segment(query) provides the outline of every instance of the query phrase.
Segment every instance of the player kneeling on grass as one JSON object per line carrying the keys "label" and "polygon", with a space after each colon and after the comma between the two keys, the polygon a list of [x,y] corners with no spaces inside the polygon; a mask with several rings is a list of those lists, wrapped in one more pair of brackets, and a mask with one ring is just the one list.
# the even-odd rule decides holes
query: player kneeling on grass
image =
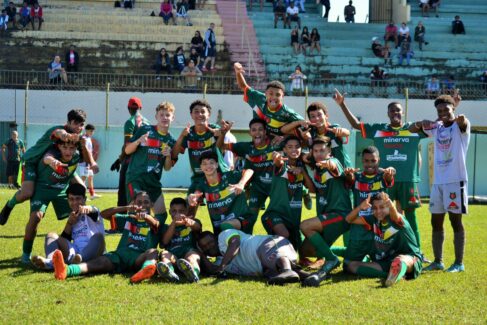
{"label": "player kneeling on grass", "polygon": [[149,195],[145,192],[139,192],[135,197],[135,204],[143,210],[130,215],[130,218],[126,221],[124,230],[116,250],[105,254],[85,263],[66,265],[61,251],[57,249],[54,253],[52,258],[55,274],[55,278],[59,280],[64,280],[68,277],[94,273],[110,273],[114,272],[119,273],[139,269],[141,270],[133,275],[130,280],[133,284],[151,278],[156,272],[156,261],[158,253],[155,249],[160,242],[162,237],[161,233],[163,228],[161,222],[149,214],[152,206]]}
{"label": "player kneeling on grass", "polygon": [[[374,253],[371,257],[373,262],[366,262],[350,261],[347,265],[349,272],[360,275],[370,277],[377,277],[385,279],[385,287],[391,286],[404,277],[411,279],[417,278],[421,272],[422,268],[422,257],[414,232],[406,219],[399,213],[387,194],[383,192],[379,192],[374,194],[369,194],[368,198],[364,200],[347,216],[346,220],[350,223],[362,225],[372,231],[374,235]],[[359,212],[368,210],[372,208],[373,216],[367,216],[361,217]]]}
{"label": "player kneeling on grass", "polygon": [[198,246],[206,256],[214,257],[223,256],[219,265],[213,265],[208,272],[219,275],[226,273],[245,276],[260,276],[264,275],[268,280],[268,284],[281,284],[298,282],[301,276],[295,270],[303,274],[303,279],[307,274],[299,270],[296,266],[297,254],[292,245],[286,238],[280,236],[260,235],[249,235],[235,229],[228,229],[223,231],[217,236],[210,232],[204,231],[198,239]]}
{"label": "player kneeling on grass", "polygon": [[45,239],[45,251],[46,257],[38,256],[33,256],[31,260],[36,267],[42,270],[53,270],[52,256],[57,249],[61,251],[65,262],[68,264],[78,264],[84,261],[88,261],[102,254],[105,250],[104,231],[103,219],[99,210],[95,206],[86,206],[86,189],[82,184],[74,183],[69,186],[67,190],[68,202],[71,212],[61,236],[59,236],[55,233],[48,233]]}
{"label": "player kneeling on grass", "polygon": [[196,236],[201,232],[202,226],[200,221],[188,215],[188,208],[186,200],[182,198],[175,198],[171,201],[169,211],[172,218],[172,222],[169,226],[165,225],[165,229],[162,241],[163,246],[166,250],[160,253],[160,261],[157,265],[158,274],[162,277],[172,282],[179,282],[179,277],[174,271],[174,264],[181,271],[189,282],[199,282],[200,267],[199,264],[200,260],[200,256],[196,249]]}

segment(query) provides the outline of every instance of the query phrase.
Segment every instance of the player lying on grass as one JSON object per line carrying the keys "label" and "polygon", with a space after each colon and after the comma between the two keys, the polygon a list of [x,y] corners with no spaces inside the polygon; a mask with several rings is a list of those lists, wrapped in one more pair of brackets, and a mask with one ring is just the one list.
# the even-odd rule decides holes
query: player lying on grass
{"label": "player lying on grass", "polygon": [[210,268],[209,273],[218,274],[228,273],[230,274],[248,276],[265,276],[270,284],[281,284],[297,282],[301,279],[310,274],[302,271],[296,266],[297,254],[290,242],[282,236],[256,235],[249,235],[235,229],[228,229],[223,231],[217,236],[210,232],[206,231],[202,233],[198,240],[198,246],[206,256],[215,257],[222,256],[220,263]]}
{"label": "player lying on grass", "polygon": [[[408,279],[414,279],[418,277],[421,272],[422,266],[422,257],[416,239],[414,232],[406,219],[399,213],[387,194],[383,192],[379,192],[374,194],[368,194],[367,198],[361,202],[359,206],[352,211],[346,218],[347,222],[366,227],[374,236],[374,253],[370,255],[372,262],[366,262],[352,261],[347,264],[348,271],[362,276],[375,277],[385,279],[384,286],[389,287],[393,285],[404,277]],[[372,209],[374,215],[360,216],[360,212],[369,210]]]}
{"label": "player lying on grass", "polygon": [[86,274],[101,273],[110,273],[114,272],[119,273],[140,269],[140,271],[133,275],[130,280],[133,284],[152,277],[156,272],[156,261],[158,253],[156,247],[161,242],[163,226],[161,222],[150,215],[152,205],[149,195],[143,191],[135,195],[135,204],[143,209],[140,211],[130,215],[125,224],[124,230],[116,250],[105,254],[85,263],[66,265],[61,251],[57,249],[54,253],[52,258],[55,274],[55,278],[59,280],[64,280],[68,277],[78,276]]}
{"label": "player lying on grass", "polygon": [[196,247],[196,238],[201,232],[202,226],[199,220],[187,215],[188,211],[188,206],[186,200],[178,197],[171,201],[169,211],[173,221],[168,225],[163,226],[165,227],[162,243],[164,249],[160,254],[160,262],[157,263],[157,271],[160,276],[172,282],[178,282],[181,280],[174,270],[175,264],[189,282],[198,282],[200,273],[200,255]]}
{"label": "player lying on grass", "polygon": [[104,229],[102,214],[96,207],[92,206],[86,205],[86,189],[82,184],[75,183],[70,185],[66,191],[69,205],[71,212],[64,229],[60,236],[52,232],[47,234],[45,240],[45,253],[46,257],[40,256],[32,256],[31,262],[38,268],[42,270],[53,270],[52,256],[57,249],[61,251],[65,262],[68,264],[78,264],[84,261],[88,261],[102,254],[105,250]]}

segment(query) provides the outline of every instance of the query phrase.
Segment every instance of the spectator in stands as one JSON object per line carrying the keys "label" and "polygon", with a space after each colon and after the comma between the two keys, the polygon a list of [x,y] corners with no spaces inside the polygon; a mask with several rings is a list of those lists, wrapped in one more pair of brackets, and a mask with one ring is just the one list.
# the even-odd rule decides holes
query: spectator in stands
{"label": "spectator in stands", "polygon": [[197,5],[197,6],[199,10],[203,10],[206,2],[206,0],[198,0]]}
{"label": "spectator in stands", "polygon": [[188,14],[189,9],[189,5],[188,0],[179,0],[181,1],[177,2],[176,9],[177,7],[176,13],[176,17],[179,18],[185,19],[186,23],[186,26],[192,26],[192,24],[190,20],[190,16]]}
{"label": "spectator in stands", "polygon": [[4,8],[1,12],[0,17],[0,35],[2,35],[7,31],[8,27],[8,23],[9,17],[5,9]]}
{"label": "spectator in stands", "polygon": [[419,6],[421,7],[422,12],[422,16],[425,17],[429,17],[429,8],[430,10],[429,0],[420,0]]}
{"label": "spectator in stands", "polygon": [[305,7],[305,1],[307,0],[294,0],[295,6],[299,9],[299,13],[304,13],[306,12]]}
{"label": "spectator in stands", "polygon": [[211,23],[205,34],[204,44],[205,46],[205,54],[204,52],[205,59],[203,63],[202,71],[207,71],[207,65],[210,61],[210,70],[215,70],[216,47],[216,37],[214,32],[215,24]]}
{"label": "spectator in stands", "polygon": [[389,62],[389,64],[392,65],[392,60],[390,57],[390,51],[388,46],[382,46],[380,42],[378,37],[373,37],[372,40],[372,45],[371,47],[373,52],[376,57],[384,58],[384,63],[386,66]]}
{"label": "spectator in stands", "polygon": [[307,76],[302,73],[302,69],[299,65],[295,67],[295,72],[293,73],[288,77],[291,81],[290,90],[292,94],[296,96],[300,96],[303,94],[304,90],[304,82],[307,78]]}
{"label": "spectator in stands", "polygon": [[435,10],[435,14],[438,19],[439,16],[439,9],[441,1],[442,0],[429,0],[429,6]]}
{"label": "spectator in stands", "polygon": [[135,5],[135,0],[123,0],[123,5],[125,9],[133,9]]}
{"label": "spectator in stands", "polygon": [[321,15],[327,22],[328,20],[328,18],[331,7],[330,4],[330,0],[318,0],[319,2],[322,6],[322,11]]}
{"label": "spectator in stands", "polygon": [[17,22],[17,9],[14,3],[13,2],[9,2],[9,4],[7,8],[6,7],[6,12],[9,17],[8,21],[12,23],[12,26],[13,30],[16,26]]}
{"label": "spectator in stands", "polygon": [[38,24],[38,30],[42,29],[41,28],[41,26],[44,20],[43,17],[43,12],[42,8],[39,4],[38,2],[35,2],[30,11],[32,29],[35,30],[35,26],[34,24],[37,20]]}
{"label": "spectator in stands", "polygon": [[162,17],[163,21],[165,25],[168,25],[169,20],[171,19],[174,25],[178,25],[177,24],[174,17],[173,10],[173,6],[170,0],[163,0],[163,2],[161,3],[159,16]]}
{"label": "spectator in stands", "polygon": [[286,26],[286,7],[283,5],[282,0],[278,0],[275,5],[273,10],[274,14],[274,28],[277,28],[277,23],[280,18],[283,22],[283,28],[287,27]]}
{"label": "spectator in stands", "polygon": [[423,42],[426,45],[430,44],[426,41],[425,40],[425,28],[420,20],[415,28],[414,39],[419,45],[419,49],[422,51]]}
{"label": "spectator in stands", "polygon": [[299,54],[300,50],[299,41],[299,30],[297,26],[291,31],[291,45],[293,49],[293,53],[296,55]]}
{"label": "spectator in stands", "polygon": [[355,8],[352,4],[354,2],[350,1],[349,0],[349,5],[345,6],[344,11],[345,22],[348,23],[355,23],[354,17],[356,13],[356,9]]}
{"label": "spectator in stands", "polygon": [[20,23],[22,26],[22,30],[24,30],[30,21],[30,9],[28,6],[27,2],[23,2],[23,5],[19,12],[20,19]]}
{"label": "spectator in stands", "polygon": [[260,2],[260,11],[263,11],[263,4],[264,0],[249,0],[249,9],[252,10],[252,4],[254,1],[259,2]]}
{"label": "spectator in stands", "polygon": [[319,54],[321,53],[320,40],[320,35],[317,29],[318,28],[313,28],[310,35],[311,46],[310,47],[310,56],[312,53],[314,48],[317,52]]}
{"label": "spectator in stands", "polygon": [[[172,73],[172,69],[170,61],[170,57],[165,48],[161,48],[159,53],[158,53],[154,67],[156,71],[156,79],[159,80],[160,78],[160,74],[163,70],[169,75],[173,74]],[[170,78],[168,75],[167,79],[169,80]]]}
{"label": "spectator in stands", "polygon": [[461,20],[459,15],[456,15],[454,19],[454,21],[452,21],[452,34],[466,34],[463,22]]}
{"label": "spectator in stands", "polygon": [[430,80],[426,83],[426,95],[430,98],[435,98],[439,95],[440,91],[440,83],[436,75],[433,75]]}
{"label": "spectator in stands", "polygon": [[387,46],[387,42],[392,41],[394,42],[396,49],[398,46],[398,30],[393,21],[390,21],[388,25],[385,28],[385,33],[384,37],[386,47]]}
{"label": "spectator in stands", "polygon": [[304,26],[301,34],[300,45],[301,50],[304,55],[307,55],[307,47],[308,49],[311,45],[311,42],[309,32],[307,26]]}
{"label": "spectator in stands", "polygon": [[286,17],[288,28],[291,28],[291,22],[297,22],[298,28],[301,29],[301,19],[299,16],[299,9],[295,6],[294,1],[291,1],[286,11],[287,17]]}
{"label": "spectator in stands", "polygon": [[410,34],[410,30],[406,23],[404,22],[402,22],[401,26],[398,31],[398,46],[401,46],[402,41],[406,39],[410,42],[411,41]]}
{"label": "spectator in stands", "polygon": [[398,57],[398,65],[402,65],[403,59],[406,58],[406,62],[409,67],[410,64],[410,60],[412,56],[413,58],[414,53],[411,47],[411,43],[409,39],[405,38],[402,42],[399,50]]}
{"label": "spectator in stands", "polygon": [[53,61],[48,65],[49,79],[49,83],[52,84],[56,84],[62,81],[66,84],[67,84],[67,75],[63,64],[59,55],[55,55]]}
{"label": "spectator in stands", "polygon": [[192,47],[190,51],[190,54],[189,59],[193,61],[199,69],[202,64],[200,55],[197,51],[196,48]]}
{"label": "spectator in stands", "polygon": [[454,96],[456,88],[456,83],[455,78],[453,75],[449,75],[443,82],[443,93],[446,94]]}
{"label": "spectator in stands", "polygon": [[189,60],[187,65],[181,72],[181,76],[185,76],[185,88],[189,90],[191,92],[196,92],[197,88],[197,83],[200,78],[202,74],[201,70],[196,66],[194,61],[193,60]]}
{"label": "spectator in stands", "polygon": [[377,65],[375,65],[369,76],[371,80],[371,85],[372,87],[379,86],[383,86],[384,84],[384,82],[387,77],[387,73],[383,70]]}
{"label": "spectator in stands", "polygon": [[179,46],[176,50],[175,54],[173,58],[173,62],[175,69],[177,69],[179,73],[180,72],[185,68],[186,59],[184,55],[183,46]]}
{"label": "spectator in stands", "polygon": [[67,72],[78,72],[79,64],[79,56],[78,52],[75,51],[75,46],[71,45],[69,50],[68,51],[67,50],[65,55],[66,67]]}
{"label": "spectator in stands", "polygon": [[204,46],[204,41],[202,37],[201,36],[200,31],[196,30],[195,33],[194,37],[191,40],[191,48],[195,48],[200,56],[203,52]]}

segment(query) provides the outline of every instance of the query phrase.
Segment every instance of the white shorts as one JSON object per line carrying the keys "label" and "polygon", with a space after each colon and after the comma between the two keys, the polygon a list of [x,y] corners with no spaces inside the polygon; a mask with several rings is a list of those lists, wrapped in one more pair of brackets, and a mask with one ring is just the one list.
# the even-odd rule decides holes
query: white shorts
{"label": "white shorts", "polygon": [[468,184],[465,180],[460,182],[444,184],[433,184],[431,189],[429,209],[432,214],[441,214],[449,212],[460,214],[468,214]]}
{"label": "white shorts", "polygon": [[93,171],[88,165],[82,166],[84,165],[78,165],[78,173],[80,177],[85,177],[94,176]]}

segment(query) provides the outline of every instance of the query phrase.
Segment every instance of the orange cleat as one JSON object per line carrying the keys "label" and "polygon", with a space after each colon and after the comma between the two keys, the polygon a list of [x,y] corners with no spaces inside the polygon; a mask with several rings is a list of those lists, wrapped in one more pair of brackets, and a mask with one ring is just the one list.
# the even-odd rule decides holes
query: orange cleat
{"label": "orange cleat", "polygon": [[54,253],[52,259],[52,261],[54,269],[54,274],[56,279],[61,280],[65,280],[67,277],[67,266],[64,262],[64,258],[62,253],[58,248]]}
{"label": "orange cleat", "polygon": [[156,266],[155,264],[151,264],[142,269],[135,274],[130,278],[130,282],[133,283],[138,283],[144,280],[149,279],[156,274]]}

